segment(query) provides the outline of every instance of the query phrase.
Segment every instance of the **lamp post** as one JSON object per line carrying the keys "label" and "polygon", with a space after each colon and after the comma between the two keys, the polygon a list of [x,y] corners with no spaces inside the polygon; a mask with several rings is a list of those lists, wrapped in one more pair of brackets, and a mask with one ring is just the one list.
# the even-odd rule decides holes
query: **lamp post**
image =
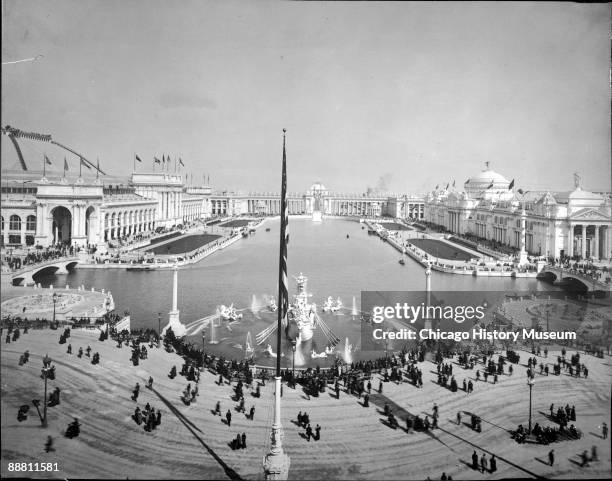
{"label": "lamp post", "polygon": [[532,389],[534,384],[535,384],[534,380],[530,377],[529,376],[527,383],[529,387],[529,411],[528,430],[528,434],[531,434],[532,428]]}
{"label": "lamp post", "polygon": [[52,321],[53,325],[55,325],[56,317],[56,308],[57,296],[58,298],[57,293],[54,292],[52,297],[53,303],[53,316]]}
{"label": "lamp post", "polygon": [[295,361],[296,343],[296,339],[292,339],[291,341],[292,349],[292,383],[294,390],[295,388]]}
{"label": "lamp post", "polygon": [[161,337],[161,314],[162,313],[158,312],[158,344]]}
{"label": "lamp post", "polygon": [[47,354],[43,359],[43,367],[41,371],[44,381],[44,400],[43,411],[42,426],[46,428],[48,424],[47,421],[47,382],[49,371],[51,370],[50,363],[51,365],[51,360]]}

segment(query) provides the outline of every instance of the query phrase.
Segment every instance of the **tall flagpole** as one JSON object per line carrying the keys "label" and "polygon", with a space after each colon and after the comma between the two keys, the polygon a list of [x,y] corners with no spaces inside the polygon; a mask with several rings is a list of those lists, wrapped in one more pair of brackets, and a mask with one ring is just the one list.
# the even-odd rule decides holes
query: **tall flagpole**
{"label": "tall flagpole", "polygon": [[282,444],[281,401],[281,369],[280,365],[281,355],[281,339],[283,331],[282,327],[283,319],[287,316],[288,306],[287,260],[287,241],[286,232],[288,217],[286,198],[287,187],[286,170],[286,158],[285,141],[286,129],[283,129],[283,149],[282,172],[281,203],[280,253],[279,260],[279,288],[277,318],[277,355],[275,385],[274,419],[272,427],[270,452],[263,458],[263,467],[266,480],[287,480],[290,463],[290,457],[283,451]]}

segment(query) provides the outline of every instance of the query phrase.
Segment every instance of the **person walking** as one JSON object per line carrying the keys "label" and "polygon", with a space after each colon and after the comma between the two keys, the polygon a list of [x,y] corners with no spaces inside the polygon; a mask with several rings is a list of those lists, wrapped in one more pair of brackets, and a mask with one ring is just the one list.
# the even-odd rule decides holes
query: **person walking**
{"label": "person walking", "polygon": [[472,456],[472,467],[474,470],[478,470],[478,456],[475,450],[474,449]]}
{"label": "person walking", "polygon": [[457,413],[457,425],[460,425],[461,423],[462,415],[461,417],[461,413],[459,410]]}
{"label": "person walking", "polygon": [[487,454],[483,453],[480,460],[480,466],[483,473],[485,473],[487,470],[487,462],[486,455]]}
{"label": "person walking", "polygon": [[497,469],[496,464],[496,460],[495,455],[492,455],[492,456],[489,462],[490,470],[491,473],[494,473]]}
{"label": "person walking", "polygon": [[554,449],[552,449],[548,454],[549,462],[550,466],[553,466],[554,462]]}
{"label": "person walking", "polygon": [[608,435],[608,428],[606,422],[602,423],[602,436],[604,440],[607,439]]}
{"label": "person walking", "polygon": [[228,411],[226,413],[226,420],[229,428],[230,426],[231,428],[231,419],[232,417],[231,412],[228,408]]}

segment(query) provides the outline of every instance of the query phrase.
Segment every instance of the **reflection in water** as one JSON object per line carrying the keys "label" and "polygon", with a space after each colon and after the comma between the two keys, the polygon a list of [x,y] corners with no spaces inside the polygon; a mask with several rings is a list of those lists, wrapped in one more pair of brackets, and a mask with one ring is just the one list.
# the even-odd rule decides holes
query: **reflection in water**
{"label": "reflection in water", "polygon": [[[348,339],[348,344],[360,345],[360,306],[361,290],[382,291],[424,290],[424,270],[410,259],[404,267],[397,263],[397,251],[377,237],[368,235],[358,222],[342,220],[325,220],[321,223],[291,218],[291,241],[288,246],[288,276],[290,280],[301,272],[308,276],[312,302],[322,307],[326,298],[354,299],[352,305],[336,313],[318,313],[337,336]],[[276,321],[276,313],[268,308],[269,294],[278,292],[278,220],[267,220],[256,233],[197,263],[179,270],[178,282],[179,286],[178,301],[182,323],[187,324],[215,313],[219,305],[233,305],[244,315],[240,321],[230,324],[224,320],[215,328],[210,325],[204,330],[208,351],[238,358],[244,356],[244,343],[248,332],[258,333]],[[157,328],[158,313],[164,325],[172,304],[172,272],[163,270],[138,272],[119,269],[78,269],[67,275],[50,275],[38,280],[45,286],[81,285],[112,290],[118,313],[130,311],[133,328]],[[551,286],[535,279],[489,278],[449,275],[432,272],[432,289],[446,291],[503,291],[550,290]],[[308,361],[313,350],[317,353],[325,352],[328,340],[318,328],[312,340],[302,344],[297,360],[300,354]],[[265,345],[254,345],[256,362],[273,364],[264,353]],[[291,366],[292,355],[290,342],[283,340],[284,366]],[[332,363],[332,356],[315,360],[321,365]],[[481,303],[483,294],[475,294],[473,302]],[[200,332],[191,340],[196,344],[201,344]],[[357,351],[349,354],[357,359],[366,354]],[[289,285],[291,296],[295,290],[295,285]],[[341,356],[349,353],[339,349]]]}

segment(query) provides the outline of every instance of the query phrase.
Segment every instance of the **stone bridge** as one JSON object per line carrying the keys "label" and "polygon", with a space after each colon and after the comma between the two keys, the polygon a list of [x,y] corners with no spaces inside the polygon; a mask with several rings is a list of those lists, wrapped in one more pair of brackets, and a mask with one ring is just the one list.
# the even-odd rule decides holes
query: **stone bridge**
{"label": "stone bridge", "polygon": [[40,272],[44,270],[48,270],[57,274],[67,274],[69,269],[73,269],[80,261],[78,257],[64,257],[43,262],[32,265],[27,265],[19,271],[12,273],[11,278],[11,283],[15,286],[23,285],[28,286],[36,284],[33,277]]}
{"label": "stone bridge", "polygon": [[550,275],[555,277],[554,280],[558,282],[564,279],[572,279],[580,282],[586,286],[589,292],[598,291],[612,291],[612,282],[606,282],[606,277],[609,279],[612,273],[605,273],[602,277],[603,280],[594,278],[588,275],[579,272],[578,270],[561,268],[556,266],[546,265],[539,273],[539,275]]}

